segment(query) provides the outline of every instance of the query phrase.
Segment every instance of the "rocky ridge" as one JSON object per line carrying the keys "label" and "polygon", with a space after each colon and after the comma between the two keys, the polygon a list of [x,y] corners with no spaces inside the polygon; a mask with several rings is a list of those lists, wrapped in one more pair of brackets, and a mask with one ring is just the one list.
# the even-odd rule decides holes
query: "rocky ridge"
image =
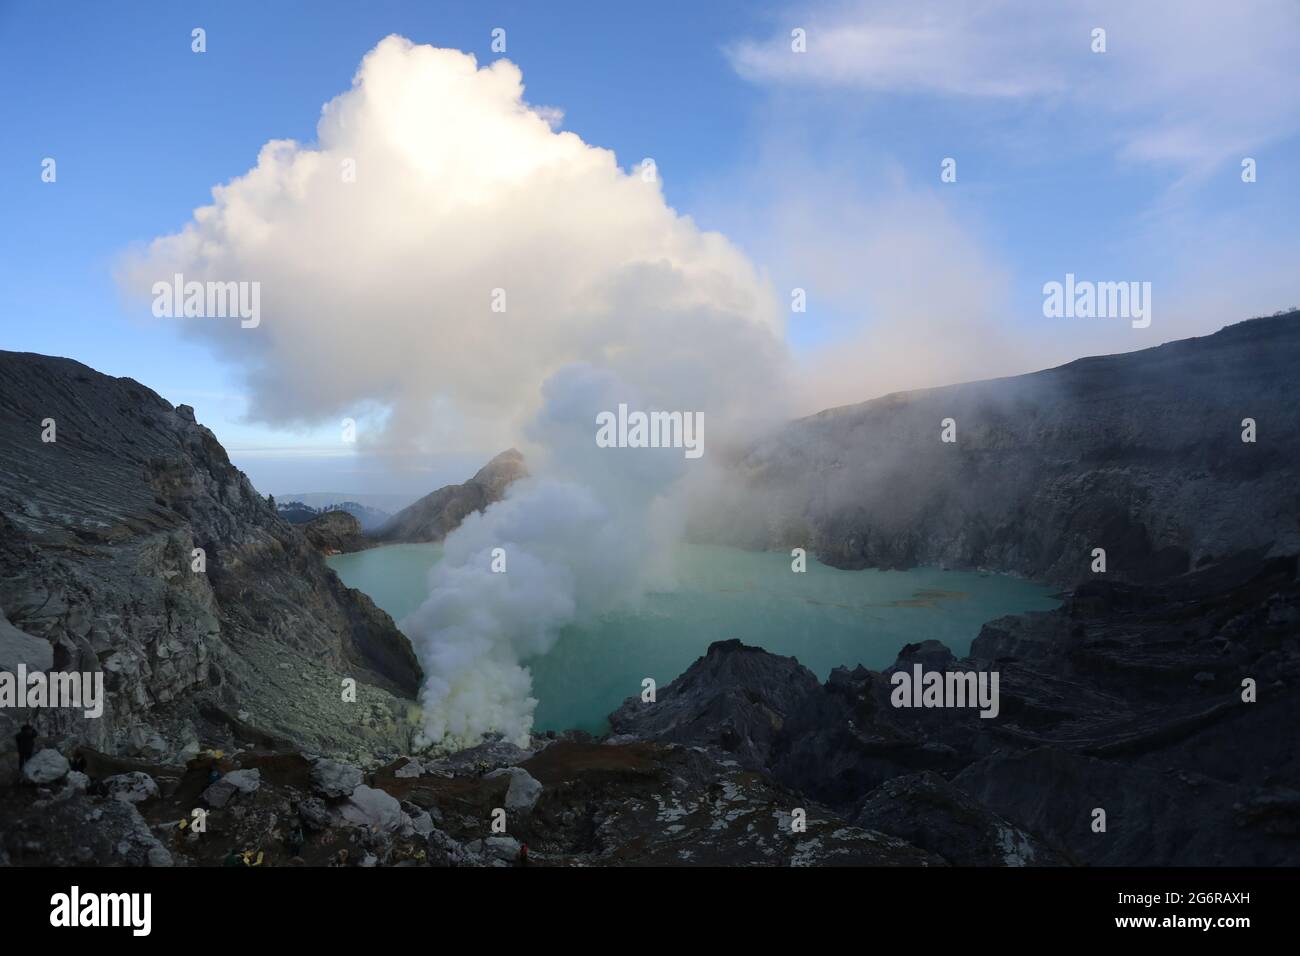
{"label": "rocky ridge", "polygon": [[513,482],[527,475],[522,454],[513,448],[496,455],[471,478],[462,484],[445,486],[430,493],[396,514],[382,527],[369,536],[373,541],[385,543],[406,542],[440,542],[471,513],[485,509],[488,505],[501,499]]}
{"label": "rocky ridge", "polygon": [[[89,720],[72,709],[0,710],[0,747],[12,755],[14,729],[31,716],[44,738],[83,742],[101,751],[150,759],[179,756],[199,743],[275,742],[348,753],[399,752],[407,747],[420,669],[408,641],[367,596],[342,586],[315,549],[258,494],[187,405],[174,407],[135,380],[105,376],[73,360],[0,351],[0,647],[6,662],[104,674],[108,701],[103,717]],[[357,681],[356,704],[343,700],[343,679]]]}
{"label": "rocky ridge", "polygon": [[[1300,311],[1231,325],[1216,333],[1128,353],[1088,358],[1034,374],[889,395],[863,404],[831,409],[786,425],[754,444],[733,466],[727,502],[714,502],[694,522],[701,540],[727,540],[748,548],[803,548],[842,568],[929,566],[1003,571],[1068,586],[1090,577],[1093,548],[1106,549],[1108,575],[1132,581],[1161,580],[1245,549],[1265,547],[1280,555],[1300,551],[1300,492],[1296,483],[1300,438]],[[952,418],[955,442],[941,441],[944,420]],[[1247,418],[1255,421],[1255,442],[1241,440]]]}

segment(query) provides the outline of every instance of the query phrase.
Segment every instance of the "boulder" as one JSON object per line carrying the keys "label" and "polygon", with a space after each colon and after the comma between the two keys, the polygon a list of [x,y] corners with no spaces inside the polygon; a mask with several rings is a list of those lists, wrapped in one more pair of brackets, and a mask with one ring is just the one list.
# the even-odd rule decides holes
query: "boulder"
{"label": "boulder", "polygon": [[394,833],[411,824],[409,817],[404,813],[398,800],[384,791],[360,784],[337,809],[339,815],[345,822],[355,826],[366,826],[375,832]]}
{"label": "boulder", "polygon": [[520,842],[512,836],[494,836],[483,839],[473,841],[465,845],[465,850],[474,856],[479,857],[488,862],[497,861],[512,863],[516,860],[520,849]]}
{"label": "boulder", "polygon": [[102,783],[105,793],[116,800],[134,804],[157,798],[159,794],[158,784],[147,774],[138,770],[107,777]]}
{"label": "boulder", "polygon": [[34,784],[41,785],[49,784],[65,778],[69,774],[70,765],[66,758],[56,750],[50,748],[46,748],[33,755],[26,763],[23,768],[23,778]]}
{"label": "boulder", "polygon": [[239,795],[250,795],[260,788],[260,771],[253,768],[231,771],[212,784],[203,792],[202,797],[210,807],[219,808],[226,806],[229,801]]}
{"label": "boulder", "polygon": [[531,811],[542,793],[543,785],[521,767],[506,767],[491,771],[485,775],[488,779],[506,776],[510,777],[510,781],[505,800],[506,810],[526,812]]}
{"label": "boulder", "polygon": [[362,783],[363,775],[361,769],[329,759],[320,759],[313,763],[310,774],[311,783],[315,792],[328,799],[336,799],[349,796]]}

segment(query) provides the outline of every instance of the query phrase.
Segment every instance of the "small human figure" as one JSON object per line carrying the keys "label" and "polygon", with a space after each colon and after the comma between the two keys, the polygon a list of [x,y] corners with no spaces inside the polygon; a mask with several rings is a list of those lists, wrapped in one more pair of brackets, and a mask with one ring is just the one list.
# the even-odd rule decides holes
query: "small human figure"
{"label": "small human figure", "polygon": [[27,762],[33,754],[37,737],[36,731],[30,724],[24,723],[15,737],[18,753],[19,769],[20,773]]}

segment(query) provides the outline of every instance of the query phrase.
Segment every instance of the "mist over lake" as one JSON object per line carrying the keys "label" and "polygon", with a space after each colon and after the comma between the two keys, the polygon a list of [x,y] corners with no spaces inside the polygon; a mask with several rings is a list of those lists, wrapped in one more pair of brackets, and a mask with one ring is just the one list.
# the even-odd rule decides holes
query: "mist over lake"
{"label": "mist over lake", "polygon": [[[959,656],[965,655],[983,623],[1003,615],[1056,608],[1059,604],[1050,588],[1005,575],[918,568],[905,571],[841,571],[810,560],[806,573],[792,573],[790,557],[780,552],[753,552],[718,546],[681,545],[675,553],[676,589],[650,592],[636,609],[604,616],[594,623],[565,626],[552,652],[523,662],[532,670],[536,731],[580,729],[595,733],[607,732],[606,715],[628,697],[640,693],[642,679],[652,677],[660,689],[686,669],[713,641],[736,638],[778,654],[793,656],[824,680],[835,666],[860,664],[878,670],[891,665],[902,645],[929,639],[942,641]],[[441,544],[400,544],[326,558],[343,582],[366,593],[399,623],[428,597],[428,572],[442,556]]]}

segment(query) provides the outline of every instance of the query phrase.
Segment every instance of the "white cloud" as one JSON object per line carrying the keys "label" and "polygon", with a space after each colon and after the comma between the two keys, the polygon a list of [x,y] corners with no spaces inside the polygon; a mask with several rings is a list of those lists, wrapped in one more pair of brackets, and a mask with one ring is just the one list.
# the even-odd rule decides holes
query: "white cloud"
{"label": "white cloud", "polygon": [[[1198,176],[1222,163],[1300,129],[1300,5],[1291,0],[1247,0],[1227,5],[1216,0],[1147,0],[1139,3],[1096,0],[1065,4],[1028,0],[876,0],[794,7],[784,15],[788,25],[771,38],[738,42],[727,51],[740,75],[764,84],[807,85],[859,91],[1032,101],[1050,110],[1069,108],[1063,119],[1101,128],[1124,158],[1170,165]],[[791,52],[789,30],[799,25],[807,31],[807,53]],[[1095,55],[1090,48],[1092,29],[1106,29],[1107,53]]]}
{"label": "white cloud", "polygon": [[[366,55],[350,89],[324,106],[314,146],[278,140],[265,144],[253,170],[213,190],[213,204],[199,209],[180,233],[158,239],[124,261],[119,278],[128,291],[145,296],[154,282],[178,272],[193,280],[259,280],[262,322],[255,330],[222,319],[178,319],[246,369],[251,418],[277,426],[336,419],[375,401],[393,408],[380,443],[418,452],[499,451],[539,406],[541,384],[557,369],[576,361],[610,369],[660,407],[749,413],[783,374],[780,314],[768,283],[723,236],[702,231],[666,205],[659,182],[621,170],[613,154],[556,129],[561,113],[525,103],[520,69],[504,59],[480,68],[471,55],[412,43],[393,35]],[[505,290],[505,313],[491,311],[495,289]],[[344,181],[343,166],[355,162],[355,182]]]}
{"label": "white cloud", "polygon": [[1059,90],[1066,80],[1058,56],[1068,39],[1063,36],[1053,49],[1022,44],[1027,25],[1008,18],[1025,14],[1038,23],[1038,33],[1053,19],[1041,3],[992,2],[980,3],[888,2],[808,6],[789,11],[790,30],[799,27],[807,31],[807,52],[794,53],[788,32],[763,41],[746,40],[733,45],[728,51],[735,68],[749,79],[765,82],[803,82],[885,92],[920,92],[980,96],[1013,97]]}

